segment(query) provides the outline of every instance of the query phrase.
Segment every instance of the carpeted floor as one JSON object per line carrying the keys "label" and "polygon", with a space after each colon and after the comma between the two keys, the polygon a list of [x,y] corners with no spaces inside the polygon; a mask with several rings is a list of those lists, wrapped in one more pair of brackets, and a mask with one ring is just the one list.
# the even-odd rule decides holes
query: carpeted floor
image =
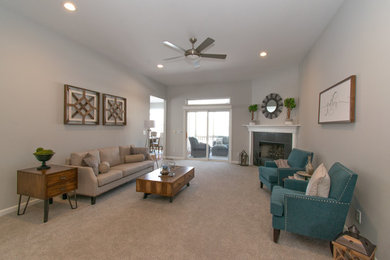
{"label": "carpeted floor", "polygon": [[68,203],[59,197],[54,199],[54,204],[50,206],[49,219],[48,223],[42,223],[43,211],[43,202],[30,206],[23,217],[13,213],[0,218],[0,259],[7,259],[301,259],[332,259],[327,242],[307,238],[282,231],[278,244],[273,243],[272,234],[271,215],[269,211],[269,191],[259,189],[257,167],[242,167],[221,162],[177,161],[178,165],[195,166],[195,176],[190,187],[184,188],[175,198],[172,204],[169,199],[153,195],[144,200],[143,194],[135,192],[135,181],[124,185],[97,198],[96,205],[91,206],[89,197],[79,197],[79,208],[71,210]]}

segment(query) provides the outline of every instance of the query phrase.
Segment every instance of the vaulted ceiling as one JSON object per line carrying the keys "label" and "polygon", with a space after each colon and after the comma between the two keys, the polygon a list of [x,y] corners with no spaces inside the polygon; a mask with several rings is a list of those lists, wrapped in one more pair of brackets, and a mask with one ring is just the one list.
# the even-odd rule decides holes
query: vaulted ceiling
{"label": "vaulted ceiling", "polygon": [[[182,85],[245,80],[249,80],[279,68],[300,63],[342,4],[342,0],[202,0],[195,1],[185,0],[74,0],[78,11],[71,13],[64,10],[62,0],[1,0],[0,5],[7,8],[72,39],[127,67],[166,85]],[[227,53],[227,60],[220,60],[201,58],[199,68],[194,68],[191,62],[184,58],[173,61],[163,61],[163,59],[180,55],[177,51],[162,44],[166,40],[187,49],[191,46],[189,37],[198,37],[198,44],[208,37],[214,38],[215,43],[203,52],[208,53]],[[264,49],[269,55],[265,58],[260,58],[258,53]],[[164,69],[158,69],[156,64],[164,64]]]}

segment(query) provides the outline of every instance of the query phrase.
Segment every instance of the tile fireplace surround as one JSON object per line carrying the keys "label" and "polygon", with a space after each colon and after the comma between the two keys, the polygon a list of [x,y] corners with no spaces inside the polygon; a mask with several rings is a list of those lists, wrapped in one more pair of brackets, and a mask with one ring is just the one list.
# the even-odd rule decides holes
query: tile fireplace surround
{"label": "tile fireplace surround", "polygon": [[295,148],[297,142],[296,138],[297,138],[298,127],[299,129],[300,125],[242,125],[247,128],[249,132],[249,146],[248,150],[249,150],[248,154],[249,158],[249,164],[253,166],[253,132],[259,132],[278,133],[291,133],[292,135],[292,148]]}

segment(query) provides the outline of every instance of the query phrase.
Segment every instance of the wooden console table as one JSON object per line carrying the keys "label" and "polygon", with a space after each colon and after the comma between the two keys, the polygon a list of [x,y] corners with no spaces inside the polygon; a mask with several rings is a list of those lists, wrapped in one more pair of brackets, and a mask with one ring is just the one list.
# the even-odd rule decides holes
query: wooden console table
{"label": "wooden console table", "polygon": [[[73,209],[77,208],[77,199],[75,190],[78,188],[78,175],[77,168],[74,168],[56,165],[49,165],[52,167],[46,170],[37,170],[36,167],[20,170],[17,171],[17,194],[19,194],[18,215],[22,215],[25,213],[30,197],[32,197],[44,200],[44,217],[43,222],[48,222],[49,203],[52,203],[52,198],[59,195],[63,194],[63,199],[67,197],[71,208]],[[21,200],[23,195],[28,196],[27,201],[22,213],[20,209]],[[74,191],[74,196],[75,206],[73,206],[70,197],[65,195],[70,191]]]}

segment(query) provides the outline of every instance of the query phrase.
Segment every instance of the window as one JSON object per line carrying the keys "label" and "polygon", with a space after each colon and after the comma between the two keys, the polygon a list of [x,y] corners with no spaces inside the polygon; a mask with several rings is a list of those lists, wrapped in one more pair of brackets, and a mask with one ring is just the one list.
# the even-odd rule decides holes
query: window
{"label": "window", "polygon": [[187,105],[217,105],[226,104],[230,104],[230,98],[223,98],[219,99],[188,99],[187,101]]}

